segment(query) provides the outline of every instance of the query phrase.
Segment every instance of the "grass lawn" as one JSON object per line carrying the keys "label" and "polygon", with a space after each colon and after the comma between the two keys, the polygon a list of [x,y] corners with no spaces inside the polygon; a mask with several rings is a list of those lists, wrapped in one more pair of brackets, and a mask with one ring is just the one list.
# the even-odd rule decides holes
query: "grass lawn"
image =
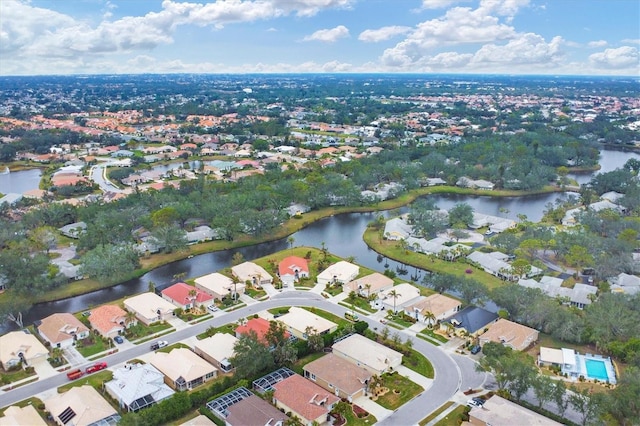
{"label": "grass lawn", "polygon": [[387,393],[377,398],[376,402],[385,408],[392,410],[395,410],[413,398],[424,390],[421,386],[396,373],[392,374],[383,374],[381,378],[383,382],[383,386],[389,389]]}
{"label": "grass lawn", "polygon": [[361,418],[357,417],[353,411],[353,407],[346,412],[345,417],[347,422],[346,424],[350,426],[359,426],[374,425],[378,420],[370,413],[365,417]]}
{"label": "grass lawn", "polygon": [[419,374],[431,379],[435,378],[434,377],[434,370],[432,365],[428,359],[423,355],[417,351],[412,349],[408,355],[404,354],[402,361],[402,365],[403,365]]}
{"label": "grass lawn", "polygon": [[[354,300],[354,304],[356,308],[370,313],[374,313],[378,311],[377,310],[371,307],[371,306],[368,300],[364,297],[359,296]],[[348,298],[341,303],[346,306],[351,307],[351,303]]]}
{"label": "grass lawn", "polygon": [[140,322],[126,329],[125,336],[128,340],[132,340],[141,339],[156,333],[172,328],[171,324],[166,322],[162,322],[154,323],[148,326],[145,325]]}
{"label": "grass lawn", "polygon": [[82,376],[82,378],[66,384],[57,388],[59,394],[67,391],[73,387],[82,386],[87,384],[95,388],[99,392],[101,392],[103,383],[112,380],[113,376],[112,371],[104,370],[99,372]]}
{"label": "grass lawn", "polygon": [[263,297],[267,294],[265,290],[259,290],[252,287],[249,287],[245,289],[245,294],[250,297],[257,300]]}
{"label": "grass lawn", "polygon": [[174,349],[180,348],[191,349],[190,346],[187,345],[182,343],[175,343],[175,344],[167,346],[163,348],[157,350],[156,352],[161,352],[168,353],[172,351]]}
{"label": "grass lawn", "polygon": [[324,290],[324,291],[332,296],[336,296],[342,293],[343,291],[343,287],[340,285],[333,285],[329,286],[326,286]]}
{"label": "grass lawn", "polygon": [[420,333],[425,334],[425,335],[430,337],[443,343],[449,342],[448,341],[448,339],[444,336],[440,334],[436,333],[431,329],[427,327],[428,328],[423,329]]}
{"label": "grass lawn", "polygon": [[377,252],[389,258],[403,263],[412,267],[416,267],[434,272],[450,274],[460,277],[468,276],[465,271],[470,268],[473,272],[470,276],[492,289],[504,285],[505,282],[494,276],[468,264],[463,261],[450,262],[442,260],[423,254],[404,249],[399,245],[397,241],[392,241],[381,239],[379,231],[369,227],[364,233],[363,238],[366,244]]}
{"label": "grass lawn", "polygon": [[462,422],[468,419],[468,412],[470,411],[469,407],[463,406],[459,406],[453,410],[445,417],[435,424],[438,426],[458,426],[462,424]]}
{"label": "grass lawn", "polygon": [[452,405],[455,403],[452,401],[448,401],[421,421],[419,423],[420,426],[424,426],[428,423],[434,419]]}
{"label": "grass lawn", "polygon": [[391,316],[387,316],[388,321],[392,322],[396,324],[405,328],[407,328],[413,325],[415,323],[406,320],[400,315],[393,315]]}
{"label": "grass lawn", "polygon": [[33,368],[22,369],[22,368],[15,371],[6,372],[0,368],[0,385],[6,384],[13,383],[17,381],[25,379],[32,376],[34,376],[37,374]]}
{"label": "grass lawn", "polygon": [[336,323],[340,327],[344,327],[351,322],[343,318],[339,317],[326,311],[315,308],[303,308],[323,318]]}
{"label": "grass lawn", "polygon": [[198,340],[201,340],[212,336],[217,333],[226,333],[230,334],[235,335],[235,331],[236,323],[230,323],[217,328],[213,327],[209,327],[206,331],[196,336]]}
{"label": "grass lawn", "polygon": [[107,343],[99,336],[91,334],[88,338],[76,342],[76,348],[80,354],[81,354],[85,357],[89,357],[96,354],[107,350],[113,347]]}

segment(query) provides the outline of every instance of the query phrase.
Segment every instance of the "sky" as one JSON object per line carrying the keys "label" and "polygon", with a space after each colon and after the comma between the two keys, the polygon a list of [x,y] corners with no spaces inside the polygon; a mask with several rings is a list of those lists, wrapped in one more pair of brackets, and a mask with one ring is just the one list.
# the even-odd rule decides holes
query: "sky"
{"label": "sky", "polygon": [[611,75],[640,76],[640,0],[218,0],[214,1],[152,0],[0,0],[0,75],[175,73],[413,73]]}

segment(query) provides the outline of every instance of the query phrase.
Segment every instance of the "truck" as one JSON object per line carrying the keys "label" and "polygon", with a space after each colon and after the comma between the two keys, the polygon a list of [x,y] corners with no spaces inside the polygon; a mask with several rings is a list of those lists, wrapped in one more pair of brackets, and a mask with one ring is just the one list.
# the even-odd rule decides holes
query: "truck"
{"label": "truck", "polygon": [[67,372],[67,376],[69,380],[75,380],[83,376],[84,374],[83,370],[77,369],[72,371]]}
{"label": "truck", "polygon": [[107,363],[105,362],[98,362],[93,365],[86,368],[86,374],[90,374],[104,369],[107,367]]}

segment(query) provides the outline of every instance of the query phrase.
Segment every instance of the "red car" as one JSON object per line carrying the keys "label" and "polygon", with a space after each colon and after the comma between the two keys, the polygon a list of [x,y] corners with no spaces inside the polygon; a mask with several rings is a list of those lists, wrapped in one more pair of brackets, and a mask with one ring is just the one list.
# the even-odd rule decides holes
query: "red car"
{"label": "red car", "polygon": [[79,378],[83,376],[85,374],[79,369],[77,369],[66,373],[68,378],[70,379],[68,380],[74,380]]}
{"label": "red car", "polygon": [[86,368],[86,373],[88,374],[96,372],[106,368],[107,367],[107,363],[105,362],[100,362]]}

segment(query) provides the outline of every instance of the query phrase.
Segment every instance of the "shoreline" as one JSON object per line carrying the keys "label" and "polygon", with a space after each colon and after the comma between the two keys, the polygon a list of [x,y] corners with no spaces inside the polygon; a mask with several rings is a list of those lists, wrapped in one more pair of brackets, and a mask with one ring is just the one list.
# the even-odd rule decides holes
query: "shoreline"
{"label": "shoreline", "polygon": [[[63,300],[119,285],[131,279],[138,278],[159,267],[193,256],[219,251],[249,246],[274,241],[285,238],[319,220],[340,214],[353,213],[367,213],[379,211],[390,210],[408,205],[420,197],[433,194],[453,194],[494,197],[518,197],[529,196],[559,192],[566,192],[566,190],[556,186],[546,186],[540,190],[532,191],[494,190],[490,191],[469,189],[442,185],[444,186],[421,187],[403,194],[397,198],[380,202],[371,206],[332,207],[305,213],[300,217],[292,217],[276,230],[267,236],[259,237],[251,237],[244,235],[233,241],[225,241],[219,240],[191,245],[185,251],[167,254],[156,254],[140,259],[140,268],[125,278],[116,282],[108,283],[99,282],[93,279],[84,279],[70,282],[60,288],[49,291],[38,297],[30,297],[32,301],[28,305],[33,305]],[[13,295],[6,290],[0,297],[0,310],[24,296]],[[410,266],[422,266],[411,264]]]}

